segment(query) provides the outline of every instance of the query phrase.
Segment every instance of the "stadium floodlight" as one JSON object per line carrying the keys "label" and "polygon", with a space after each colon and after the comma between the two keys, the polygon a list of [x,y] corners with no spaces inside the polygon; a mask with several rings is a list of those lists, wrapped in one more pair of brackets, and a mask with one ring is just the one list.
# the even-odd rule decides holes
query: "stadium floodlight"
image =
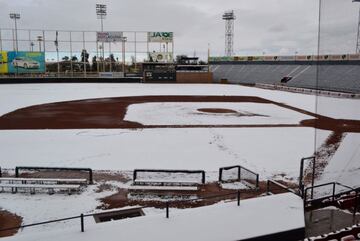
{"label": "stadium floodlight", "polygon": [[[103,32],[103,19],[105,19],[107,14],[107,6],[104,4],[96,4],[96,10],[97,18],[101,20],[101,32]],[[102,41],[101,49],[102,51],[102,56],[103,68],[103,72],[105,72],[105,60],[104,45],[104,41]]]}
{"label": "stadium floodlight", "polygon": [[96,13],[99,19],[105,19],[107,14],[107,6],[104,4],[96,4]]}
{"label": "stadium floodlight", "polygon": [[12,19],[13,19],[15,23],[15,44],[16,42],[15,49],[17,53],[18,51],[18,42],[17,27],[17,20],[20,19],[20,14],[18,13],[10,13],[9,15],[11,20]]}
{"label": "stadium floodlight", "polygon": [[231,57],[233,54],[234,33],[234,21],[236,18],[233,10],[229,11],[227,11],[222,15],[222,19],[225,20],[225,55]]}
{"label": "stadium floodlight", "polygon": [[41,52],[41,43],[43,40],[43,36],[37,36],[37,40],[39,43],[39,52]]}

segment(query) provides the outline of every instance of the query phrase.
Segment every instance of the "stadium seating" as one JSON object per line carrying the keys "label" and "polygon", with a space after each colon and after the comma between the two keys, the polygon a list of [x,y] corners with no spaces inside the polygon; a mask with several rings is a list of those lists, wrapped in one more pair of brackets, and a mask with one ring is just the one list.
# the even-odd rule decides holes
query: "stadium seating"
{"label": "stadium seating", "polygon": [[211,66],[211,70],[214,74],[214,81],[219,82],[223,79],[227,79],[228,83],[237,84],[254,84],[258,83],[269,84],[280,84],[282,79],[287,76],[291,76],[293,78],[285,85],[294,87],[307,88],[347,92],[352,93],[360,93],[360,65],[355,64],[343,65],[328,64],[324,65],[307,65],[285,64],[213,64]]}

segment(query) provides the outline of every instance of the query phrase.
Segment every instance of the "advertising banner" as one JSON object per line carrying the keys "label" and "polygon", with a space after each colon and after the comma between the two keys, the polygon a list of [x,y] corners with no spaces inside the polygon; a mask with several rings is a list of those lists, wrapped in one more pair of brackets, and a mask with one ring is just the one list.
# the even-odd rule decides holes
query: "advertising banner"
{"label": "advertising banner", "polygon": [[280,61],[295,61],[295,55],[293,56],[280,56],[279,59],[280,57]]}
{"label": "advertising banner", "polygon": [[17,52],[13,51],[7,53],[8,65],[8,73],[41,73],[45,72],[45,53],[43,52]]}
{"label": "advertising banner", "polygon": [[274,56],[264,56],[263,59],[265,61],[274,61]]}
{"label": "advertising banner", "polygon": [[322,61],[323,61],[327,60],[328,56],[326,55],[314,55],[313,58],[313,60]]}
{"label": "advertising banner", "polygon": [[7,52],[3,51],[0,51],[0,74],[7,73],[8,73],[8,63]]}
{"label": "advertising banner", "polygon": [[347,55],[330,55],[329,58],[330,56],[330,60],[335,61],[341,61],[348,60]]}
{"label": "advertising banner", "polygon": [[117,32],[113,31],[111,32],[97,32],[97,41],[100,42],[108,42],[106,43],[113,42],[122,42],[123,40],[123,32]]}
{"label": "advertising banner", "polygon": [[173,32],[148,32],[148,42],[164,42],[164,43],[168,42],[172,42],[173,40]]}
{"label": "advertising banner", "polygon": [[235,56],[234,59],[234,61],[247,61],[247,57],[243,56]]}
{"label": "advertising banner", "polygon": [[172,62],[173,60],[173,58],[172,53],[160,52],[154,52],[150,53],[150,59],[151,57],[150,61],[154,62],[165,63]]}
{"label": "advertising banner", "polygon": [[312,57],[310,56],[311,58],[310,59],[308,58],[309,56],[306,55],[298,55],[296,56],[296,61],[308,61],[311,60]]}
{"label": "advertising banner", "polygon": [[349,60],[360,60],[360,54],[349,54],[348,57]]}
{"label": "advertising banner", "polygon": [[248,61],[263,61],[263,56],[249,56],[248,59]]}

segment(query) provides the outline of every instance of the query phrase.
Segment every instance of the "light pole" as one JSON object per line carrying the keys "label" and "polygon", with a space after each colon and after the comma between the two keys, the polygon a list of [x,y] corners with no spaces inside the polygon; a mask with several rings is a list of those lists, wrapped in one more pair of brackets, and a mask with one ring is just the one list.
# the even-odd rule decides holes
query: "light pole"
{"label": "light pole", "polygon": [[[106,17],[107,13],[107,6],[104,4],[96,4],[96,10],[97,18],[101,20],[101,32],[103,32],[103,21]],[[103,71],[105,71],[105,61],[104,45],[104,41],[102,41],[102,47],[101,45],[102,53]]]}
{"label": "light pole", "polygon": [[125,60],[126,58],[125,51],[126,53],[125,44],[127,40],[127,37],[123,37],[122,40],[122,63],[123,61],[122,68],[124,76],[125,74]]}
{"label": "light pole", "polygon": [[[356,48],[356,53],[360,53],[360,7],[359,5],[359,10],[358,25],[357,33]],[[353,0],[353,2],[357,2],[360,3],[360,0]]]}
{"label": "light pole", "polygon": [[37,36],[37,40],[39,43],[39,52],[41,52],[41,42],[43,41],[43,37],[41,36]]}
{"label": "light pole", "polygon": [[17,53],[18,51],[18,43],[17,28],[17,20],[20,19],[20,14],[18,13],[11,13],[10,14],[9,13],[10,19],[14,19],[15,25],[15,37],[16,46],[15,48]]}

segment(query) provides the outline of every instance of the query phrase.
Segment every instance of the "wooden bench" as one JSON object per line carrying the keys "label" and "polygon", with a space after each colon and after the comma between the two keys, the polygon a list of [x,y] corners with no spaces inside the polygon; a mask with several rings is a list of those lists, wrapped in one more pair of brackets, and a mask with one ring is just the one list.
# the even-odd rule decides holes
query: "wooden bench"
{"label": "wooden bench", "polygon": [[47,190],[49,194],[54,194],[55,190],[66,191],[67,191],[69,195],[73,193],[77,193],[80,192],[80,185],[63,185],[35,184],[6,184],[0,183],[1,192],[3,192],[7,189],[10,189],[12,193],[17,193],[18,189],[27,190],[29,190],[31,194],[35,194],[36,190],[38,189]]}
{"label": "wooden bench", "polygon": [[87,179],[68,179],[48,178],[0,178],[0,183],[17,184],[42,184],[47,185],[47,184],[51,185],[56,184],[72,184],[83,185],[87,185]]}

